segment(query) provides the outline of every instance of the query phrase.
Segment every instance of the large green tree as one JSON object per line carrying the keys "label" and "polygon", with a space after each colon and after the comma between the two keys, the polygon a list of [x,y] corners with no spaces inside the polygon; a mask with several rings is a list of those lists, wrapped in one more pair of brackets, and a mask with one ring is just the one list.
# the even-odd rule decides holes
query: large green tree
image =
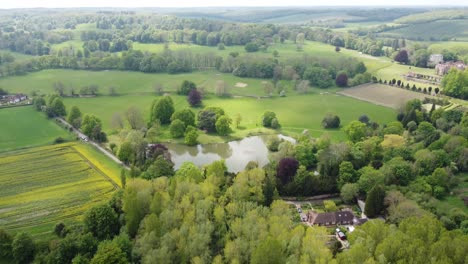
{"label": "large green tree", "polygon": [[118,232],[120,228],[117,213],[107,204],[101,204],[93,207],[86,212],[84,219],[84,224],[87,231],[91,232],[94,236],[100,240],[110,239],[115,236]]}
{"label": "large green tree", "polygon": [[81,121],[82,114],[80,110],[77,106],[73,106],[70,111],[67,118],[67,122],[73,126],[75,128],[79,129],[81,126]]}
{"label": "large green tree", "polygon": [[150,119],[153,123],[156,119],[160,119],[161,124],[169,124],[170,122],[171,117],[173,114],[175,110],[174,109],[174,104],[172,98],[169,96],[165,96],[158,100],[155,100],[152,105]]}
{"label": "large green tree", "polygon": [[371,189],[367,195],[365,205],[365,212],[364,212],[368,217],[372,218],[377,216],[381,214],[382,210],[384,209],[384,205],[385,191],[382,185],[376,185]]}
{"label": "large green tree", "polygon": [[29,263],[33,260],[35,251],[35,245],[30,235],[26,233],[22,232],[20,232],[15,236],[11,246],[12,248],[12,254],[17,263]]}

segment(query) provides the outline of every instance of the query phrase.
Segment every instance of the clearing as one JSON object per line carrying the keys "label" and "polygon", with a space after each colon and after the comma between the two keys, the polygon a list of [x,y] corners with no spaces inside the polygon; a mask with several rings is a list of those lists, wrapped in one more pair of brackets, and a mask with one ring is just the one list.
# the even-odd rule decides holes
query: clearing
{"label": "clearing", "polygon": [[422,100],[426,97],[432,97],[432,96],[407,90],[386,85],[376,84],[366,84],[350,88],[345,89],[338,94],[340,94],[375,104],[397,109],[402,106],[408,101],[414,99],[418,99]]}
{"label": "clearing", "polygon": [[99,153],[82,144],[69,144],[65,144],[33,148],[0,154],[0,215],[0,227],[12,233],[25,231],[35,236],[51,235],[54,225],[60,222],[70,223],[81,218],[88,208],[104,201],[108,201],[112,194],[120,186],[115,182],[118,175],[117,165],[113,165],[103,160]]}
{"label": "clearing", "polygon": [[0,109],[0,152],[15,149],[48,144],[53,142],[55,138],[60,137],[67,138],[72,136],[53,121],[47,119],[44,114],[36,111],[34,107],[30,106],[23,106],[21,107],[16,107]]}

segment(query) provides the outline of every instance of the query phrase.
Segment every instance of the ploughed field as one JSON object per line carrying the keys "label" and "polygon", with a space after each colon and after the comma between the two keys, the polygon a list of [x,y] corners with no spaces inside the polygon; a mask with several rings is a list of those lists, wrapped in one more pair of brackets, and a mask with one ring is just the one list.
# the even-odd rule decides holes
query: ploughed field
{"label": "ploughed field", "polygon": [[55,225],[60,222],[69,223],[76,219],[80,219],[89,207],[108,200],[119,186],[108,175],[109,169],[93,156],[88,155],[89,151],[85,145],[68,143],[59,145],[32,148],[0,154],[0,228],[14,233],[24,231],[37,236],[47,235],[51,233]]}
{"label": "ploughed field", "polygon": [[408,100],[417,99],[423,100],[426,97],[433,97],[426,94],[415,92],[400,88],[390,86],[386,85],[376,84],[364,84],[356,87],[344,89],[343,91],[339,92],[340,94],[365,101],[375,104],[397,109],[405,104]]}

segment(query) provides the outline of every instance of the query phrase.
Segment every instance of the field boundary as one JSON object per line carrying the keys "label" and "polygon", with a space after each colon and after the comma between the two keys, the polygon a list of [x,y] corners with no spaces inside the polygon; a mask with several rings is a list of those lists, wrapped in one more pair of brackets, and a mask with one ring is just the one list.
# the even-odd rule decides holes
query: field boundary
{"label": "field boundary", "polygon": [[77,150],[77,149],[72,146],[69,146],[69,148],[72,148],[74,152],[76,152],[81,158],[87,162],[89,166],[98,172],[107,180],[113,185],[115,190],[121,189],[120,188],[120,186],[99,168],[83,154]]}

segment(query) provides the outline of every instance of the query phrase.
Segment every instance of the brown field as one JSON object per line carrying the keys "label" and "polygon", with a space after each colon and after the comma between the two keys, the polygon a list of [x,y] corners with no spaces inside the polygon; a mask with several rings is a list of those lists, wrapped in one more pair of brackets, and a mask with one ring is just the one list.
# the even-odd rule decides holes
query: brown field
{"label": "brown field", "polygon": [[426,97],[432,97],[432,96],[425,94],[411,91],[386,85],[378,84],[364,84],[356,87],[344,89],[343,91],[337,92],[340,94],[379,105],[392,108],[397,109],[402,106],[408,101],[414,99],[423,99]]}

